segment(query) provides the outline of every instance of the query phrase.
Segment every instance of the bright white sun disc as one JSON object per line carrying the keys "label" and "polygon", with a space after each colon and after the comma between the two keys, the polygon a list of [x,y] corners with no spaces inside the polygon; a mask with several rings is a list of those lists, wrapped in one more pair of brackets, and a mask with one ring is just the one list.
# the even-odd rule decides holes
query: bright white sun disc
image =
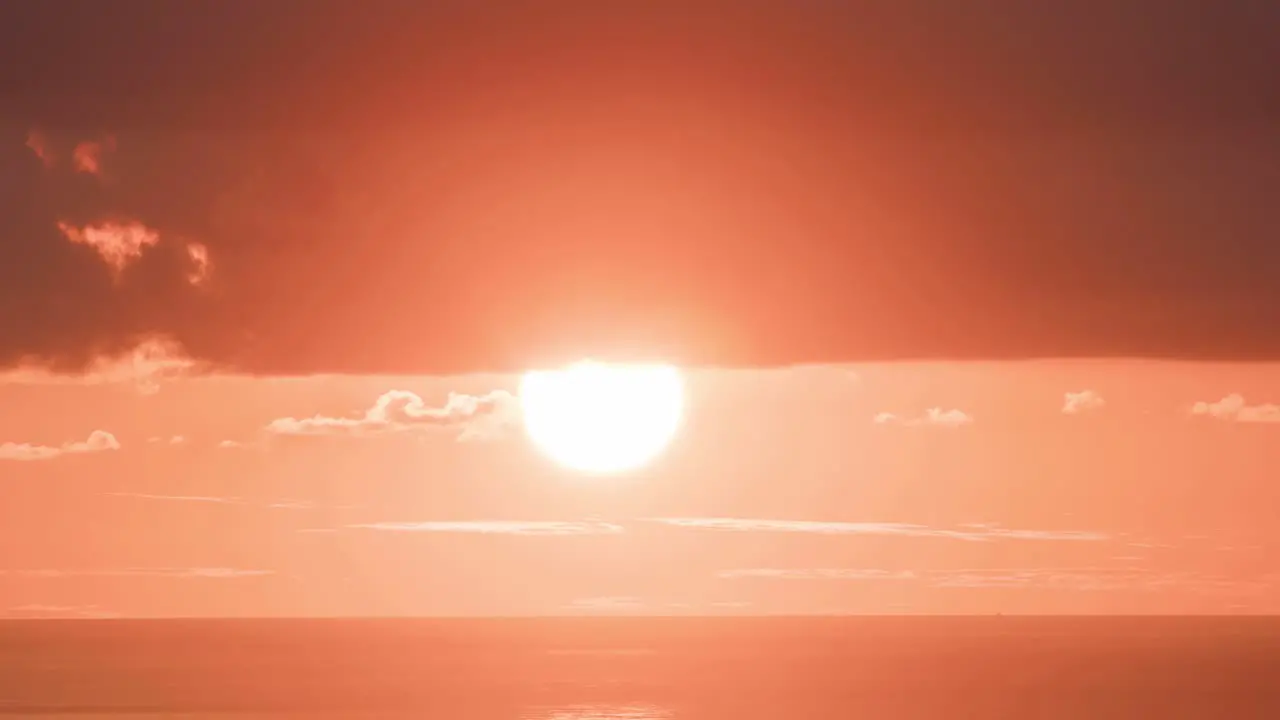
{"label": "bright white sun disc", "polygon": [[563,369],[528,372],[520,383],[520,403],[525,429],[532,442],[551,459],[572,469],[592,473],[620,472],[637,468],[657,456],[669,443],[679,428],[684,406],[683,380],[678,370],[670,365],[628,365],[582,362]]}

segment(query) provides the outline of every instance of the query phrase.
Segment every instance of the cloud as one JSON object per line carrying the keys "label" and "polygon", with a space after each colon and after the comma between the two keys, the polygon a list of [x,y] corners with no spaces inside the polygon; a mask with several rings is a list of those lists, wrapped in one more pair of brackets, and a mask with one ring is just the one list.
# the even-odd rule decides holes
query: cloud
{"label": "cloud", "polygon": [[65,455],[84,454],[119,450],[121,446],[113,434],[102,430],[94,430],[85,441],[70,441],[57,446],[48,446],[8,442],[0,445],[0,460],[27,461],[51,460]]}
{"label": "cloud", "polygon": [[1101,410],[1105,405],[1105,400],[1095,391],[1086,389],[1079,392],[1065,392],[1064,397],[1064,402],[1061,412],[1065,414],[1081,414],[1087,412]]}
{"label": "cloud", "polygon": [[795,580],[913,580],[918,578],[916,573],[908,570],[894,571],[879,569],[845,568],[748,568],[721,571],[716,575],[722,579],[749,579],[753,578]]}
{"label": "cloud", "polygon": [[903,418],[891,413],[883,412],[873,416],[873,422],[877,424],[897,424],[907,426],[933,426],[953,428],[973,423],[973,418],[964,412],[957,409],[946,410],[937,407],[927,409],[924,415],[916,418]]}
{"label": "cloud", "polygon": [[1280,586],[1275,576],[1236,578],[1190,572],[1161,572],[1129,567],[1081,567],[1077,568],[1002,568],[899,570],[852,568],[750,568],[719,571],[717,577],[727,580],[755,579],[768,580],[884,581],[917,583],[938,588],[999,588],[1077,591],[1103,591],[1126,590],[1153,591],[1173,590],[1198,594],[1221,595],[1251,595]]}
{"label": "cloud", "polygon": [[102,172],[102,164],[103,154],[114,151],[116,144],[115,138],[110,136],[101,141],[86,141],[78,143],[74,148],[72,156],[73,169],[77,172],[100,176]]}
{"label": "cloud", "polygon": [[979,542],[1003,539],[1078,541],[1099,541],[1109,539],[1106,534],[1083,531],[1017,530],[989,526],[963,530],[934,528],[916,524],[872,522],[835,522],[769,519],[685,517],[681,518],[651,518],[646,521],[679,527],[730,532],[758,532],[803,533],[827,535],[871,535],[945,538]]}
{"label": "cloud", "polygon": [[208,247],[202,243],[190,242],[186,246],[186,252],[191,264],[191,269],[187,275],[188,283],[197,287],[205,285],[212,271],[212,264],[210,259]]}
{"label": "cloud", "polygon": [[197,567],[181,568],[165,567],[155,568],[136,567],[130,568],[86,569],[18,569],[0,570],[0,574],[12,576],[48,578],[91,577],[157,577],[183,579],[232,579],[269,576],[277,574],[275,570],[246,569],[223,567]]}
{"label": "cloud", "polygon": [[932,586],[950,588],[1009,588],[1078,591],[1103,591],[1126,590],[1155,591],[1173,590],[1186,593],[1217,595],[1253,594],[1276,586],[1275,578],[1267,576],[1238,578],[1192,572],[1159,572],[1135,568],[1086,567],[1082,568],[1031,568],[973,569],[934,571],[925,574],[925,578]]}
{"label": "cloud", "polygon": [[117,278],[131,264],[141,258],[145,250],[159,243],[160,239],[158,232],[140,223],[131,221],[127,222],[108,221],[79,227],[60,221],[56,226],[71,243],[85,245],[93,249],[109,267]]}
{"label": "cloud", "polygon": [[598,597],[589,597],[576,599],[567,604],[567,608],[576,610],[599,611],[613,611],[636,610],[646,606],[642,599],[632,596],[602,596]]}
{"label": "cloud", "polygon": [[158,392],[162,383],[187,376],[202,369],[202,365],[193,360],[178,342],[165,337],[151,337],[141,341],[128,351],[115,355],[99,355],[87,366],[74,372],[59,372],[27,362],[0,374],[0,384],[41,385],[90,385],[133,384],[138,391],[148,395]]}
{"label": "cloud", "polygon": [[400,532],[470,533],[479,534],[501,534],[551,536],[603,535],[623,533],[625,528],[616,524],[599,521],[526,521],[476,520],[470,521],[383,522],[347,525],[348,528]]}
{"label": "cloud", "polygon": [[1247,405],[1243,396],[1237,393],[1232,393],[1216,402],[1196,402],[1191,409],[1191,415],[1210,417],[1221,420],[1248,423],[1263,423],[1280,422],[1280,405],[1272,404]]}
{"label": "cloud", "polygon": [[175,435],[167,438],[159,436],[153,436],[148,438],[147,441],[150,444],[157,444],[180,445],[186,443],[186,438],[181,435]]}
{"label": "cloud", "polygon": [[238,497],[208,496],[168,495],[142,493],[119,492],[102,493],[106,496],[149,500],[213,504],[260,507],[274,509],[311,509],[315,507],[314,503],[305,500],[287,499],[252,502],[246,499]]}
{"label": "cloud", "polygon": [[36,129],[33,129],[28,132],[25,145],[41,162],[47,168],[52,168],[55,162],[55,158],[49,146],[48,140],[44,133]]}
{"label": "cloud", "polygon": [[243,499],[233,497],[199,496],[163,495],[143,493],[115,492],[106,492],[104,496],[144,499],[223,504],[232,504],[241,505],[246,504]]}
{"label": "cloud", "polygon": [[492,436],[518,420],[518,403],[512,394],[504,390],[495,390],[481,396],[477,396],[451,392],[443,406],[430,408],[416,393],[402,390],[391,390],[380,396],[372,407],[359,417],[332,417],[320,415],[300,419],[292,417],[278,418],[264,428],[269,433],[280,435],[322,436],[326,435],[369,436],[424,428],[443,427],[460,429],[459,440],[481,439]]}
{"label": "cloud", "polygon": [[64,605],[28,604],[8,608],[6,613],[7,617],[26,618],[72,618],[95,619],[107,619],[120,617],[119,613],[103,610],[99,605],[78,605],[74,606]]}

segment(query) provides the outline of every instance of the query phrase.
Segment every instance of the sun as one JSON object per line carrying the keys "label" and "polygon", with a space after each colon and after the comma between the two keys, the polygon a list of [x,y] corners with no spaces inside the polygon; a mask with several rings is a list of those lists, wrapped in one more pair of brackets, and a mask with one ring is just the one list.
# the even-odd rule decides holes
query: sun
{"label": "sun", "polygon": [[551,459],[569,468],[588,473],[616,473],[638,468],[653,459],[668,445],[680,426],[684,407],[684,384],[679,370],[669,365],[626,365],[584,361],[562,369],[530,372],[523,377],[520,386],[520,403],[525,429],[532,442]]}

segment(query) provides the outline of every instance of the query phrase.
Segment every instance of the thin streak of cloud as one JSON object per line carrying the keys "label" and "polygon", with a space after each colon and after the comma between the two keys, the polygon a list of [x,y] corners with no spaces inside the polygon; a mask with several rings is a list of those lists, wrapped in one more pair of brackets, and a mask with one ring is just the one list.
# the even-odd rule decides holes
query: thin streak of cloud
{"label": "thin streak of cloud", "polygon": [[120,450],[121,445],[112,433],[101,430],[94,430],[85,441],[73,441],[64,443],[58,446],[49,446],[8,442],[0,445],[0,460],[25,461],[45,461],[68,455],[78,455]]}
{"label": "thin streak of cloud", "polygon": [[1083,531],[1022,530],[993,527],[969,530],[944,529],[915,524],[878,522],[840,522],[739,518],[684,517],[680,518],[650,518],[646,521],[679,527],[717,531],[799,533],[830,535],[872,535],[945,538],[981,542],[1003,539],[1081,541],[1099,541],[1109,539],[1106,534]]}
{"label": "thin streak of cloud", "polygon": [[1065,392],[1064,397],[1064,403],[1061,410],[1064,414],[1074,415],[1097,411],[1105,407],[1105,400],[1095,391],[1086,389],[1078,392]]}
{"label": "thin streak of cloud", "polygon": [[96,605],[80,605],[74,606],[66,605],[28,604],[8,608],[5,615],[9,617],[20,618],[66,618],[89,619],[111,619],[121,617],[119,613],[104,610]]}
{"label": "thin streak of cloud", "polygon": [[545,536],[592,535],[618,534],[625,531],[621,525],[599,521],[530,521],[476,520],[472,521],[383,522],[347,525],[347,528],[399,532],[501,534]]}
{"label": "thin streak of cloud", "polygon": [[283,499],[268,501],[253,501],[238,497],[182,495],[171,495],[127,492],[106,492],[103,496],[160,501],[215,504],[220,505],[231,505],[247,507],[257,507],[271,509],[294,509],[298,510],[313,509],[317,506],[310,501],[297,499]]}
{"label": "thin streak of cloud", "polygon": [[77,569],[18,569],[0,570],[0,574],[12,576],[47,578],[93,577],[148,577],[208,579],[230,579],[271,576],[277,573],[273,570],[232,568],[226,567],[204,567],[174,568],[170,567],[152,568],[135,567],[135,568]]}
{"label": "thin streak of cloud", "polygon": [[243,505],[247,502],[240,498],[231,497],[199,496],[165,495],[140,493],[116,492],[106,492],[105,496],[141,499],[187,502]]}
{"label": "thin streak of cloud", "polygon": [[147,443],[152,444],[157,444],[180,445],[186,443],[186,437],[179,435],[169,436],[171,437],[154,436],[147,438]]}
{"label": "thin streak of cloud", "polygon": [[274,420],[264,428],[269,434],[293,436],[374,436],[417,429],[442,427],[460,429],[459,440],[477,439],[494,436],[498,431],[515,423],[518,418],[518,403],[512,394],[504,390],[497,390],[478,396],[450,392],[444,406],[430,407],[416,393],[400,390],[391,390],[380,396],[371,408],[360,417],[334,417],[318,415],[307,418],[284,417]]}
{"label": "thin streak of cloud", "polygon": [[567,609],[603,612],[615,611],[629,611],[643,608],[645,604],[642,599],[632,596],[600,596],[575,599],[566,605]]}
{"label": "thin streak of cloud", "polygon": [[913,580],[919,578],[916,573],[908,570],[894,571],[879,569],[851,568],[748,568],[721,571],[716,575],[722,579],[750,579],[754,578],[769,579],[817,580]]}
{"label": "thin streak of cloud", "polygon": [[963,411],[956,409],[945,410],[938,407],[926,409],[924,416],[912,418],[905,418],[892,413],[884,412],[878,414],[873,417],[874,424],[887,425],[893,424],[907,426],[932,426],[946,428],[956,428],[968,425],[973,423],[973,418]]}
{"label": "thin streak of cloud", "polygon": [[1202,416],[1220,420],[1247,423],[1271,423],[1280,422],[1280,405],[1269,403],[1248,406],[1243,396],[1237,393],[1233,393],[1215,402],[1195,402],[1191,409],[1191,415]]}
{"label": "thin streak of cloud", "polygon": [[1243,596],[1267,593],[1280,586],[1280,578],[1271,575],[1237,578],[1191,572],[1159,572],[1135,567],[1069,567],[1065,568],[988,568],[899,571],[859,568],[751,568],[723,570],[716,574],[718,578],[728,580],[757,579],[761,580],[874,581],[911,582],[937,588],[989,588],[1072,591],[1174,591],[1193,594]]}

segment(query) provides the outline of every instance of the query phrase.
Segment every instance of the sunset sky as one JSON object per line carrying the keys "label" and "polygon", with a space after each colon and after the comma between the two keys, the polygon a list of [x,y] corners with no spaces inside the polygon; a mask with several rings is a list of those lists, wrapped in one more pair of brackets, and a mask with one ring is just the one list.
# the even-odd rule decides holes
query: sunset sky
{"label": "sunset sky", "polygon": [[[632,2],[246,3],[60,0],[0,7],[0,614],[23,616],[921,613],[1196,613],[1280,611],[1277,461],[1280,457],[1280,52],[1274,3],[1116,0],[1103,7],[1013,2]],[[671,363],[684,369],[684,417],[672,443],[652,464],[611,477],[590,476],[554,462],[530,444],[518,401],[521,373],[585,358]]]}

